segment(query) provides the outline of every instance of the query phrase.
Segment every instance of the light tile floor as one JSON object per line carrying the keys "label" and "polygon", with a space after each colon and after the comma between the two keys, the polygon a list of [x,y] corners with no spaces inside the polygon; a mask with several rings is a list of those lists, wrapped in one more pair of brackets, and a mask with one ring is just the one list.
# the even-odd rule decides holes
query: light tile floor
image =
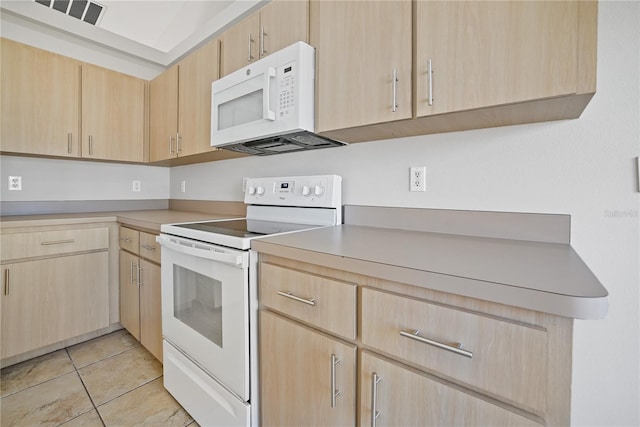
{"label": "light tile floor", "polygon": [[0,374],[0,426],[89,426],[197,426],[190,416],[162,386],[162,365],[124,329],[104,336],[2,369]]}

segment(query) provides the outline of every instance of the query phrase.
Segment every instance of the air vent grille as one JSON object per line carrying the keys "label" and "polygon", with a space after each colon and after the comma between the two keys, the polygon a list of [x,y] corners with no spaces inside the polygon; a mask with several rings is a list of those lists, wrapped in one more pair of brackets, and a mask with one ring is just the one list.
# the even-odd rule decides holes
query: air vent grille
{"label": "air vent grille", "polygon": [[61,12],[65,14],[88,23],[95,26],[100,20],[106,8],[105,6],[92,1],[84,0],[35,0],[35,2],[44,6]]}

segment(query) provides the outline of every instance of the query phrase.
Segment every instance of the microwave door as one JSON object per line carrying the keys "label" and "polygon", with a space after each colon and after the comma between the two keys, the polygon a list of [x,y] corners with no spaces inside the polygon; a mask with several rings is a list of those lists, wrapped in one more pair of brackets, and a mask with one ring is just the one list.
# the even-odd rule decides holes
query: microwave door
{"label": "microwave door", "polygon": [[212,92],[212,145],[215,146],[236,141],[241,137],[250,137],[253,129],[265,122],[274,121],[276,116],[272,81],[276,76],[276,70],[272,67],[268,67],[264,72],[225,89]]}

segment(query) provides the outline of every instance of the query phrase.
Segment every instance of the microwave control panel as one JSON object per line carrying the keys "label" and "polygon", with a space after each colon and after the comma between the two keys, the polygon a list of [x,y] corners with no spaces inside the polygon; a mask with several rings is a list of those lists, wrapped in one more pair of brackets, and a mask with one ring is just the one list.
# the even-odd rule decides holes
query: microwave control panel
{"label": "microwave control panel", "polygon": [[279,118],[287,117],[295,112],[296,104],[295,106],[296,94],[295,88],[296,84],[296,77],[297,65],[295,61],[277,68],[278,95],[278,102],[279,102],[277,114]]}

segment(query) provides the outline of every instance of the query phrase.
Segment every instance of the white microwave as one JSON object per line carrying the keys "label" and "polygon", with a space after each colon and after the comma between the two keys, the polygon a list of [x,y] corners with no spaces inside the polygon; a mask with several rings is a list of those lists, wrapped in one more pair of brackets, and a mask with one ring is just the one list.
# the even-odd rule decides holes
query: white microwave
{"label": "white microwave", "polygon": [[346,144],[314,134],[315,48],[303,42],[297,42],[228,75],[212,83],[211,138],[211,146],[249,154],[263,155],[330,147]]}

